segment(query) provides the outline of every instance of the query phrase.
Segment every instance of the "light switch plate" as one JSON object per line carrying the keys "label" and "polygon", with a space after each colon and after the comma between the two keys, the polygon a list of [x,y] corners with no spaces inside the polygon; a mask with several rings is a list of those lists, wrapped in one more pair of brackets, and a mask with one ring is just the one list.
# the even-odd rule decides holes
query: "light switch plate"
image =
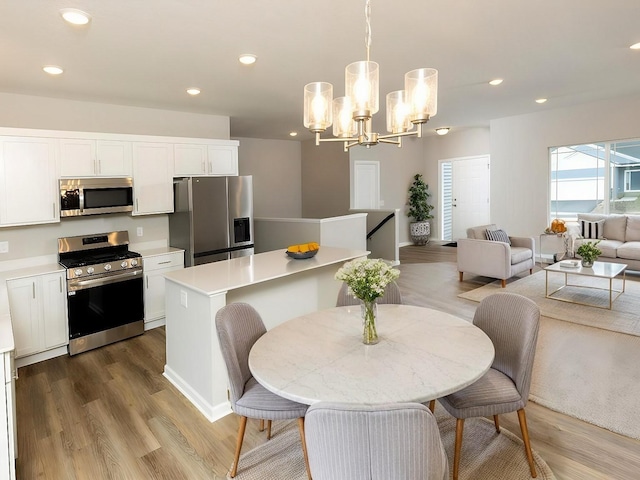
{"label": "light switch plate", "polygon": [[143,237],[143,227],[137,227],[137,236],[141,237],[142,235]]}
{"label": "light switch plate", "polygon": [[7,241],[1,241],[0,244],[0,253],[8,253],[9,251],[9,242]]}
{"label": "light switch plate", "polygon": [[188,299],[187,292],[183,290],[181,290],[180,293],[180,305],[186,308],[188,307],[187,302],[188,304],[187,299]]}

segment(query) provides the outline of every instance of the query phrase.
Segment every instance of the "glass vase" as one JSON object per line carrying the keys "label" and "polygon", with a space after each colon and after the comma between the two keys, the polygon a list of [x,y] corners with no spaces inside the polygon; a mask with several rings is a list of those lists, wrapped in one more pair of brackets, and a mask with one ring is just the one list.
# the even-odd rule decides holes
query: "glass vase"
{"label": "glass vase", "polygon": [[363,322],[363,343],[367,345],[372,345],[377,344],[379,340],[376,327],[377,307],[377,303],[374,301],[372,302],[361,300],[361,314]]}

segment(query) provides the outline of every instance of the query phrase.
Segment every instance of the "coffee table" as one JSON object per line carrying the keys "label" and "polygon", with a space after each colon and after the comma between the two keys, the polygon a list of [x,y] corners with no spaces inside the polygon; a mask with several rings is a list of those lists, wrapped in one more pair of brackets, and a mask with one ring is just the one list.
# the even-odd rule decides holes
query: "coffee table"
{"label": "coffee table", "polygon": [[[627,264],[623,264],[595,261],[592,268],[582,267],[578,261],[577,267],[565,267],[566,263],[559,262],[544,268],[545,272],[545,297],[561,301],[611,310],[613,302],[625,291],[626,275]],[[592,303],[587,303],[573,300],[569,298],[563,298],[553,295],[559,292],[567,286],[585,289],[606,290],[609,294],[609,299],[608,306],[599,305]],[[569,283],[569,276],[600,278],[599,279],[608,279],[608,288],[593,285]],[[553,291],[549,292],[549,273],[564,273],[564,284]],[[618,290],[613,289],[613,280],[622,273],[622,288]]]}

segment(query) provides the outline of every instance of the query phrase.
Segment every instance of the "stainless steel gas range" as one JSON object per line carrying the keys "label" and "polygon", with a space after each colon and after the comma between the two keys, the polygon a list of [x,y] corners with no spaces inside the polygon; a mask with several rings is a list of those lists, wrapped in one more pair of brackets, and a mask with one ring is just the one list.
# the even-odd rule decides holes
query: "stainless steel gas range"
{"label": "stainless steel gas range", "polygon": [[128,249],[129,239],[127,230],[100,234],[58,238],[59,263],[67,269],[67,298],[69,329],[69,354],[72,355],[144,333],[143,276],[143,264],[141,255]]}

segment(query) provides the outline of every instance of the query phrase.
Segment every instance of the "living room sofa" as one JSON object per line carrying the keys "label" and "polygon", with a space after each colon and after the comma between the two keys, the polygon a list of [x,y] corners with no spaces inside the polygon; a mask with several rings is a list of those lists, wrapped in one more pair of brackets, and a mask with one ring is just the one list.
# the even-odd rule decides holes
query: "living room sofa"
{"label": "living room sofa", "polygon": [[567,222],[567,233],[571,240],[571,252],[575,252],[582,242],[600,240],[597,246],[603,253],[596,260],[601,261],[627,264],[629,270],[640,271],[640,215],[608,214],[578,214],[578,222]]}
{"label": "living room sofa", "polygon": [[528,269],[531,274],[535,261],[535,240],[530,237],[522,237],[508,236],[507,241],[496,241],[487,239],[487,230],[494,232],[500,229],[494,224],[467,228],[467,238],[458,238],[457,243],[457,259],[459,275],[459,280],[463,281],[463,274],[467,273],[500,279],[503,289],[506,285],[506,280]]}

